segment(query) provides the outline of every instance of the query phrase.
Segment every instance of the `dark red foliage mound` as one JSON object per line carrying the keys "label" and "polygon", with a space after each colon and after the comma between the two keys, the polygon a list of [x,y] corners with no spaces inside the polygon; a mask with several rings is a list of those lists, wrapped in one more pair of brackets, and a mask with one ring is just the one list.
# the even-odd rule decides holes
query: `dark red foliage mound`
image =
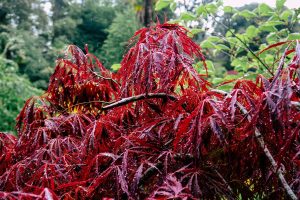
{"label": "dark red foliage mound", "polygon": [[269,80],[260,75],[255,82],[244,80],[238,81],[232,91],[228,93],[214,89],[194,69],[192,65],[197,58],[205,61],[199,47],[186,36],[186,30],[178,25],[164,24],[138,31],[132,40],[133,46],[124,57],[121,68],[117,74],[112,74],[90,53],[85,54],[75,46],[70,46],[64,59],[58,60],[55,71],[51,78],[48,90],[45,94],[28,100],[17,119],[18,138],[5,134],[0,134],[0,199],[194,199],[232,199],[243,198],[280,199],[300,197],[299,143],[300,119],[300,46],[296,45],[295,56],[291,63],[285,64],[285,53],[279,65],[276,75]]}

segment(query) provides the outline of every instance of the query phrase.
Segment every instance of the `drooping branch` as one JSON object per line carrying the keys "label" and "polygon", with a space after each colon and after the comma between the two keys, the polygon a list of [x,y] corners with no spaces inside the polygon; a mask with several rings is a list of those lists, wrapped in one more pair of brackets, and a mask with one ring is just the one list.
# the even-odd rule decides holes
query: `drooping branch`
{"label": "drooping branch", "polygon": [[[286,191],[286,192],[291,199],[295,200],[299,199],[297,197],[287,182],[283,174],[284,171],[282,167],[279,167],[271,153],[265,143],[262,135],[257,127],[255,127],[255,136],[260,146],[263,150],[266,156],[270,162],[272,166],[273,171],[277,174],[278,178]],[[243,114],[247,116],[247,120],[250,121],[252,119],[249,113],[243,105],[237,101],[236,104]],[[232,96],[228,93],[220,90],[213,90],[211,91],[217,92],[224,95],[225,96],[231,97]]]}
{"label": "drooping branch", "polygon": [[146,94],[142,94],[126,98],[124,98],[120,100],[103,107],[102,106],[102,110],[106,110],[111,109],[115,107],[118,107],[132,102],[145,99],[160,98],[166,98],[171,100],[175,100],[178,99],[174,96],[164,93],[144,93]]}

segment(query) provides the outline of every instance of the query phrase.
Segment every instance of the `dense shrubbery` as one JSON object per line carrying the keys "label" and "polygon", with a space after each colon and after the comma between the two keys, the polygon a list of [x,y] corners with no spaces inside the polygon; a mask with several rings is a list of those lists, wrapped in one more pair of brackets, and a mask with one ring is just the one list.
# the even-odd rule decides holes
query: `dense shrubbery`
{"label": "dense shrubbery", "polygon": [[[193,36],[204,50],[207,59],[209,79],[213,85],[217,85],[226,80],[237,80],[241,77],[245,79],[255,80],[259,73],[269,78],[277,69],[277,61],[281,58],[281,53],[287,46],[279,46],[263,52],[259,54],[260,51],[273,44],[290,40],[300,39],[300,9],[292,9],[285,7],[285,0],[276,0],[276,6],[272,7],[264,3],[254,3],[238,8],[223,5],[223,1],[219,0],[213,1],[209,0],[205,0],[197,5],[193,4],[193,8],[188,11],[182,11],[179,17],[173,21],[188,27]],[[163,7],[168,7],[176,9],[176,0],[157,0],[156,9],[159,10]],[[232,81],[232,83],[224,85],[223,89],[230,90],[236,81]],[[200,62],[195,66],[198,67],[200,72],[203,68]],[[201,2],[197,0],[193,2]],[[286,59],[291,59],[291,56]]]}
{"label": "dense shrubbery", "polygon": [[10,132],[15,125],[16,122],[15,119],[19,112],[22,108],[26,100],[33,95],[38,95],[42,94],[42,91],[35,88],[29,81],[26,77],[21,76],[17,75],[18,65],[11,60],[6,59],[0,56],[0,113],[0,117],[1,121],[0,126],[0,130]]}
{"label": "dense shrubbery", "polygon": [[[1,61],[0,76],[0,131],[15,131],[14,127],[15,119],[23,106],[26,99],[33,95],[40,89],[46,90],[50,76],[54,71],[55,58],[59,57],[68,44],[75,44],[82,47],[87,43],[91,51],[98,56],[101,56],[103,63],[107,68],[111,68],[111,64],[119,63],[126,48],[126,43],[134,32],[138,29],[138,20],[130,2],[126,0],[87,0],[83,1],[63,0],[21,0],[17,1],[7,0],[2,0],[0,12],[0,55]],[[11,65],[7,63],[14,63],[15,67],[15,71],[6,72]],[[1,62],[3,58],[6,62]]]}
{"label": "dense shrubbery", "polygon": [[57,199],[97,199],[106,197],[120,199],[200,199],[225,198],[229,199],[246,198],[283,198],[300,196],[299,173],[299,109],[300,85],[299,80],[300,46],[290,42],[290,49],[295,48],[295,55],[291,62],[285,64],[285,56],[293,51],[284,52],[275,75],[269,79],[259,74],[255,82],[248,80],[239,80],[229,93],[211,88],[210,83],[204,80],[204,75],[199,74],[193,67],[193,63],[204,59],[200,47],[191,41],[186,35],[186,30],[178,25],[162,24],[154,27],[141,29],[131,41],[135,44],[125,56],[121,64],[121,68],[115,75],[106,70],[98,60],[86,51],[86,55],[76,46],[69,46],[66,58],[58,60],[55,71],[51,78],[47,92],[41,96],[29,99],[18,117],[17,127],[19,138],[0,133],[0,198],[13,199],[32,199],[36,198]]}

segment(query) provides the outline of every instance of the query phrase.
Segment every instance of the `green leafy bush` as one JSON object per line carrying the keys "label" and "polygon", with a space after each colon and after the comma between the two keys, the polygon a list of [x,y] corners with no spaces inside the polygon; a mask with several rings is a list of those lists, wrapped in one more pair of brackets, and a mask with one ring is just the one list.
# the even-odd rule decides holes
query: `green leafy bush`
{"label": "green leafy bush", "polygon": [[117,13],[112,23],[108,29],[108,36],[106,40],[105,39],[104,44],[101,49],[101,57],[104,64],[107,68],[111,68],[112,65],[120,63],[128,45],[128,41],[132,36],[134,33],[140,26],[136,18],[136,16],[134,12],[130,9],[119,13]]}
{"label": "green leafy bush", "polygon": [[[280,59],[281,53],[288,45],[288,44],[273,48],[268,51],[260,52],[268,46],[279,42],[300,39],[300,32],[299,19],[300,9],[290,9],[284,6],[286,0],[277,0],[274,8],[264,3],[247,5],[240,8],[236,8],[229,6],[224,6],[222,1],[214,1],[210,3],[204,3],[195,9],[195,12],[184,12],[173,22],[178,22],[188,27],[191,33],[190,36],[196,38],[197,34],[205,34],[205,39],[198,42],[204,50],[205,48],[206,56],[209,60],[213,60],[215,65],[209,72],[211,82],[216,86],[224,80],[236,80],[242,77],[248,79],[254,80],[258,74],[262,74],[268,77],[273,76],[277,67],[277,61]],[[157,4],[159,5],[174,7],[174,0],[169,1],[159,0]],[[194,28],[198,23],[203,23],[203,28]],[[197,65],[201,70],[201,62]],[[232,86],[227,85],[228,89]],[[161,6],[156,7],[160,9]]]}
{"label": "green leafy bush", "polygon": [[18,65],[14,62],[10,60],[0,57],[0,120],[1,118],[0,129],[1,131],[10,132],[14,130],[15,123],[15,119],[22,108],[26,100],[33,95],[38,95],[42,93],[42,91],[37,89],[32,85],[28,79],[22,76],[17,75]]}

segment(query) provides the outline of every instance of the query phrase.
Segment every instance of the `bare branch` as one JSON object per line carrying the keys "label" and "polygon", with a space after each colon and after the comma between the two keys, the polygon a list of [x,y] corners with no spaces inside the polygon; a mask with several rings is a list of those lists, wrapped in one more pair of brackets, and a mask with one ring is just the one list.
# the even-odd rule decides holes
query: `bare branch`
{"label": "bare branch", "polygon": [[[296,200],[298,199],[289,185],[284,177],[283,173],[284,171],[282,167],[281,166],[279,167],[275,160],[270,151],[266,145],[262,135],[256,126],[255,128],[255,136],[260,146],[263,150],[265,154],[265,155],[269,160],[272,166],[272,170],[276,173],[281,183],[286,191],[288,195],[291,199]],[[239,107],[243,114],[247,115],[248,122],[249,120],[250,122],[252,118],[251,117],[246,109],[241,103],[237,102],[237,106]],[[231,95],[230,94],[223,91],[217,90],[213,90],[211,91],[217,92],[224,95],[225,96],[231,97]]]}
{"label": "bare branch", "polygon": [[120,100],[103,107],[102,110],[107,110],[112,108],[121,106],[132,102],[145,99],[160,98],[166,98],[171,100],[175,100],[178,99],[174,96],[164,93],[147,93],[149,94],[144,93],[146,94],[141,94],[139,95],[126,98],[124,98]]}

